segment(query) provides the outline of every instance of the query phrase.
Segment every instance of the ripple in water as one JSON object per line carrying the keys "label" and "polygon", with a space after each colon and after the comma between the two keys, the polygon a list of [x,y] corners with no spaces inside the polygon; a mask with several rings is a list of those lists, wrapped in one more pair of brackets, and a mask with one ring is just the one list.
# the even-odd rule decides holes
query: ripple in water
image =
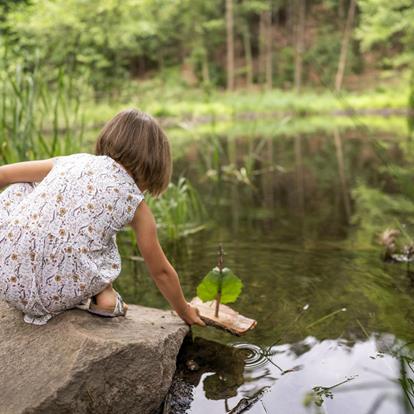
{"label": "ripple in water", "polygon": [[268,360],[265,355],[263,349],[258,346],[253,344],[241,343],[237,343],[232,345],[234,347],[238,349],[242,352],[245,357],[245,361],[246,367],[259,367],[267,364]]}

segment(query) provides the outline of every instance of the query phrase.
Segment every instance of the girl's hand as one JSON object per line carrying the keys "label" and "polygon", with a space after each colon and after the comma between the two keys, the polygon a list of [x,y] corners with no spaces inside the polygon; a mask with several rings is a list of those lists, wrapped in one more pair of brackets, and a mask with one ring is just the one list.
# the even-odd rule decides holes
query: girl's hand
{"label": "girl's hand", "polygon": [[187,302],[187,306],[185,310],[177,314],[185,322],[190,325],[196,324],[197,325],[205,327],[206,325],[202,320],[199,315],[200,315],[199,310],[195,307],[188,303]]}

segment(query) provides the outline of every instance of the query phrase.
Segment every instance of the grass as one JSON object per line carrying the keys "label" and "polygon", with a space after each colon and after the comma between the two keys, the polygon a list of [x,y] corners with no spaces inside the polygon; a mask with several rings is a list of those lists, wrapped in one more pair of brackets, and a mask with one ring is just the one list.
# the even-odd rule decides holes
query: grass
{"label": "grass", "polygon": [[408,136],[407,122],[403,117],[391,117],[387,118],[381,117],[360,117],[356,120],[346,116],[330,117],[323,116],[293,117],[288,116],[284,117],[263,118],[256,120],[247,120],[227,121],[214,123],[207,123],[199,125],[177,125],[166,129],[173,142],[178,144],[186,144],[188,141],[204,139],[211,136],[242,137],[258,138],[267,137],[271,138],[283,136],[288,137],[294,137],[298,135],[308,135],[318,133],[333,134],[337,128],[341,132],[350,131],[363,128],[371,133],[380,134],[391,134],[392,137],[404,137]]}
{"label": "grass", "polygon": [[200,200],[197,192],[186,178],[181,177],[176,184],[170,183],[168,189],[161,197],[156,199],[148,196],[147,202],[157,219],[158,227],[162,236],[170,240],[175,240],[188,235],[192,234],[205,228],[206,212]]}
{"label": "grass", "polygon": [[371,114],[356,114],[351,117],[344,114],[332,117],[332,112],[342,112],[349,109],[360,110],[374,110],[389,109],[405,111],[408,103],[408,93],[403,80],[399,87],[383,87],[375,90],[356,92],[345,92],[339,97],[328,90],[305,90],[300,95],[292,91],[275,89],[271,91],[249,90],[239,90],[232,92],[217,90],[206,91],[201,89],[187,87],[176,81],[163,84],[159,78],[142,81],[132,81],[125,85],[128,92],[121,95],[115,103],[106,101],[94,102],[84,106],[83,111],[88,127],[99,127],[119,111],[127,107],[137,107],[152,114],[159,119],[174,143],[180,143],[216,134],[231,136],[243,135],[256,136],[293,135],[323,131],[332,133],[335,128],[343,130],[354,129],[363,126],[372,131],[383,131],[408,137],[408,124],[404,116],[386,116]]}
{"label": "grass", "polygon": [[[67,76],[61,71],[56,72],[56,83],[54,87],[45,82],[35,66],[31,73],[25,72],[22,66],[18,64],[11,69],[7,67],[0,67],[0,157],[4,163],[9,163],[32,159],[43,158],[80,151],[83,147],[84,122],[81,110],[81,99],[75,88],[75,81]],[[7,60],[7,49],[4,55],[4,60]]]}
{"label": "grass", "polygon": [[338,111],[350,108],[357,110],[406,109],[408,104],[408,92],[402,88],[375,91],[345,92],[339,98],[330,91],[324,90],[319,91],[309,90],[305,91],[299,95],[291,90],[286,91],[275,89],[271,91],[249,90],[239,90],[232,92],[228,92],[217,90],[207,93],[200,89],[192,89],[175,86],[170,88],[162,86],[153,81],[154,87],[150,89],[146,85],[148,81],[142,82],[132,82],[128,85],[136,92],[122,98],[114,106],[107,103],[103,103],[87,111],[87,118],[94,122],[100,122],[101,117],[107,118],[113,110],[117,111],[127,106],[136,106],[160,118],[172,118],[178,120],[191,120],[202,117],[214,117],[218,119],[230,119],[239,114],[255,113],[264,115],[281,114],[295,114],[301,116],[329,114],[333,111]]}

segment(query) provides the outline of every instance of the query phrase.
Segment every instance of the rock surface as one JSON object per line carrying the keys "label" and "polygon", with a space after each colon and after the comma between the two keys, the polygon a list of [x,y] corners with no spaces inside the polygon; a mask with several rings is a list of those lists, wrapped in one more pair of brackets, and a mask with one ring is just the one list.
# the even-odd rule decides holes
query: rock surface
{"label": "rock surface", "polygon": [[170,311],[164,311],[130,304],[127,317],[104,318],[79,310],[71,310],[57,316],[44,326],[33,326],[25,323],[20,312],[0,301],[0,394],[1,398],[0,413],[5,414],[59,414],[88,413],[111,414],[151,414],[157,412],[169,388],[176,365],[176,358],[183,339],[188,331],[188,327]]}

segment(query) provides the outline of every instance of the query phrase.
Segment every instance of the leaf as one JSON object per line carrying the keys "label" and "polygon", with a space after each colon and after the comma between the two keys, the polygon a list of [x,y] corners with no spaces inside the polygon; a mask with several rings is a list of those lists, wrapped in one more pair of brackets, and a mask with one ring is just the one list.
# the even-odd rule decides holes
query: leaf
{"label": "leaf", "polygon": [[203,279],[197,288],[197,295],[203,302],[211,300],[214,300],[217,294],[219,286],[220,274],[217,268],[212,269]]}
{"label": "leaf", "polygon": [[[228,268],[224,268],[222,272],[223,276],[222,279],[221,302],[223,304],[235,302],[240,295],[243,285],[242,281]],[[220,273],[218,267],[216,267],[208,273],[197,287],[197,295],[203,302],[216,299],[220,284]]]}
{"label": "leaf", "polygon": [[228,268],[223,268],[223,277],[222,288],[221,303],[225,304],[235,302],[238,298],[243,288],[243,284],[241,280]]}

